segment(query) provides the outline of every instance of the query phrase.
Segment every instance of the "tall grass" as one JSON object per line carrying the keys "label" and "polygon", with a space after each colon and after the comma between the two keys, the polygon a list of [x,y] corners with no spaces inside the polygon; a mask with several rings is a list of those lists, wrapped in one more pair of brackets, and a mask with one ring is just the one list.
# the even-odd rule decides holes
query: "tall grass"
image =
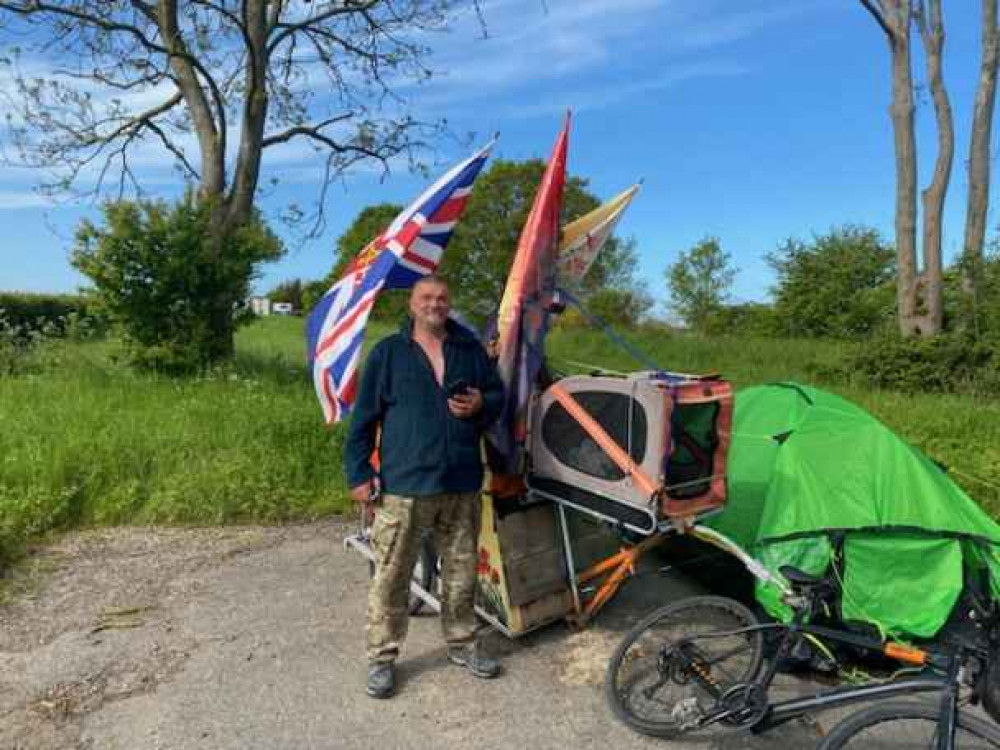
{"label": "tall grass", "polygon": [[58,364],[27,376],[0,379],[0,547],[14,552],[19,541],[54,529],[93,524],[142,523],[215,523],[245,520],[283,520],[315,517],[347,508],[339,463],[342,429],[323,426],[302,355],[300,320],[267,320],[240,334],[235,365],[191,381],[136,374],[115,363],[113,344],[50,344]]}
{"label": "tall grass", "polygon": [[[324,426],[305,362],[301,319],[270,317],[239,332],[235,364],[197,379],[179,380],[133,373],[117,363],[114,342],[51,342],[35,354],[32,365],[0,380],[0,558],[14,554],[23,541],[61,528],[122,523],[214,523],[308,519],[346,510],[349,506],[341,470],[342,426]],[[862,405],[932,456],[960,471],[956,479],[995,515],[1000,515],[1000,494],[979,480],[1000,486],[1000,405],[967,397],[910,395],[870,391],[835,375],[835,365],[852,345],[825,342],[730,339],[703,340],[657,331],[641,331],[629,337],[664,368],[688,372],[719,371],[740,386],[791,379],[827,387]],[[591,366],[627,371],[643,367],[597,331],[561,330],[552,334],[549,348],[556,368],[584,372]],[[371,343],[385,335],[391,327],[374,325],[368,338]]]}

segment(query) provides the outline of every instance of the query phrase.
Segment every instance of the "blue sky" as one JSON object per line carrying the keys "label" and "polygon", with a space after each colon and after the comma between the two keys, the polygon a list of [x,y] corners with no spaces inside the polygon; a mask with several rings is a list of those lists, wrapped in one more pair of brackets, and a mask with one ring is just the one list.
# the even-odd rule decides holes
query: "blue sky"
{"label": "blue sky", "polygon": [[[569,158],[569,171],[590,180],[592,191],[607,198],[642,177],[645,185],[618,228],[638,240],[639,274],[658,301],[665,297],[664,267],[704,236],[716,235],[740,269],[732,295],[738,300],[764,300],[772,279],[762,257],[791,236],[804,238],[843,223],[871,224],[891,238],[894,200],[892,137],[889,120],[889,57],[883,34],[856,0],[483,0],[489,39],[471,16],[458,19],[450,34],[431,37],[433,67],[441,73],[431,83],[405,91],[418,117],[445,116],[456,133],[474,132],[481,144],[496,130],[502,135],[494,155],[509,159],[547,156],[567,106],[575,111]],[[70,268],[67,258],[75,223],[96,213],[90,204],[55,205],[31,191],[35,174],[0,166],[1,289],[71,291],[86,281]],[[969,123],[979,63],[978,2],[945,2],[947,41],[945,72],[956,117],[956,157],[945,221],[945,257],[955,256],[962,241]],[[328,272],[336,238],[364,206],[380,201],[409,202],[426,183],[400,169],[385,180],[368,170],[349,175],[328,193],[328,228],[320,238],[290,249],[286,259],[266,267],[257,287],[262,290],[291,277],[316,278]],[[260,202],[267,213],[277,214],[288,201],[309,203],[321,174],[302,151],[288,150],[265,162],[262,182],[277,174],[285,183]],[[935,151],[932,106],[925,92],[918,111],[922,185],[927,183]],[[166,195],[175,193],[163,164],[151,157],[143,174]],[[468,153],[452,142],[441,143],[435,172]],[[916,59],[915,75],[923,81],[922,59]],[[990,212],[990,235],[994,234],[995,214]]]}

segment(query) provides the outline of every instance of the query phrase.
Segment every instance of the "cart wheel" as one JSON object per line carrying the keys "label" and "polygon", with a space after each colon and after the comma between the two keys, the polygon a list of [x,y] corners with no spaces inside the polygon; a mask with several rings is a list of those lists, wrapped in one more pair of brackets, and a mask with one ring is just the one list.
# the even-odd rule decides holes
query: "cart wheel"
{"label": "cart wheel", "polygon": [[[439,595],[438,587],[439,579],[439,559],[433,544],[433,538],[431,532],[425,532],[420,542],[420,546],[412,577],[423,589],[435,595]],[[408,612],[412,615],[420,614],[427,608],[423,600],[410,591],[408,601]],[[369,571],[370,577],[374,577],[375,571],[375,562],[369,562]]]}

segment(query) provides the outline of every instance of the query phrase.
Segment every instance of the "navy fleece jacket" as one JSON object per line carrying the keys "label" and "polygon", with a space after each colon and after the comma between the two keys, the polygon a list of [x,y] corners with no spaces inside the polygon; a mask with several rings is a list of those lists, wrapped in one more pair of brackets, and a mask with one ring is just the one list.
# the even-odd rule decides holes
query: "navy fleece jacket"
{"label": "navy fleece jacket", "polygon": [[446,389],[437,383],[429,360],[421,347],[412,337],[412,321],[407,322],[398,333],[385,338],[372,349],[365,364],[344,450],[344,468],[348,485],[354,487],[366,482],[375,475],[369,461],[376,444],[377,427],[381,425],[380,478],[384,492],[407,496],[423,496],[442,493],[479,491],[484,480],[480,453],[480,439],[484,430],[500,414],[503,403],[502,383],[481,345],[470,332],[449,319],[443,348],[445,365],[443,382],[445,386],[462,379],[483,393],[483,410],[474,417],[461,420],[448,411]]}

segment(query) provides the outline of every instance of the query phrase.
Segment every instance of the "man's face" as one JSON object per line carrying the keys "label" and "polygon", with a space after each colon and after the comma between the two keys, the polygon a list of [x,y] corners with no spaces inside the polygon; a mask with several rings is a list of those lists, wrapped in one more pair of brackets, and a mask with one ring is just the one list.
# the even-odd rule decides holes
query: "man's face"
{"label": "man's face", "polygon": [[445,324],[449,311],[449,297],[447,287],[442,284],[430,282],[417,285],[412,291],[410,299],[410,312],[415,322],[423,327],[431,329],[441,329]]}

